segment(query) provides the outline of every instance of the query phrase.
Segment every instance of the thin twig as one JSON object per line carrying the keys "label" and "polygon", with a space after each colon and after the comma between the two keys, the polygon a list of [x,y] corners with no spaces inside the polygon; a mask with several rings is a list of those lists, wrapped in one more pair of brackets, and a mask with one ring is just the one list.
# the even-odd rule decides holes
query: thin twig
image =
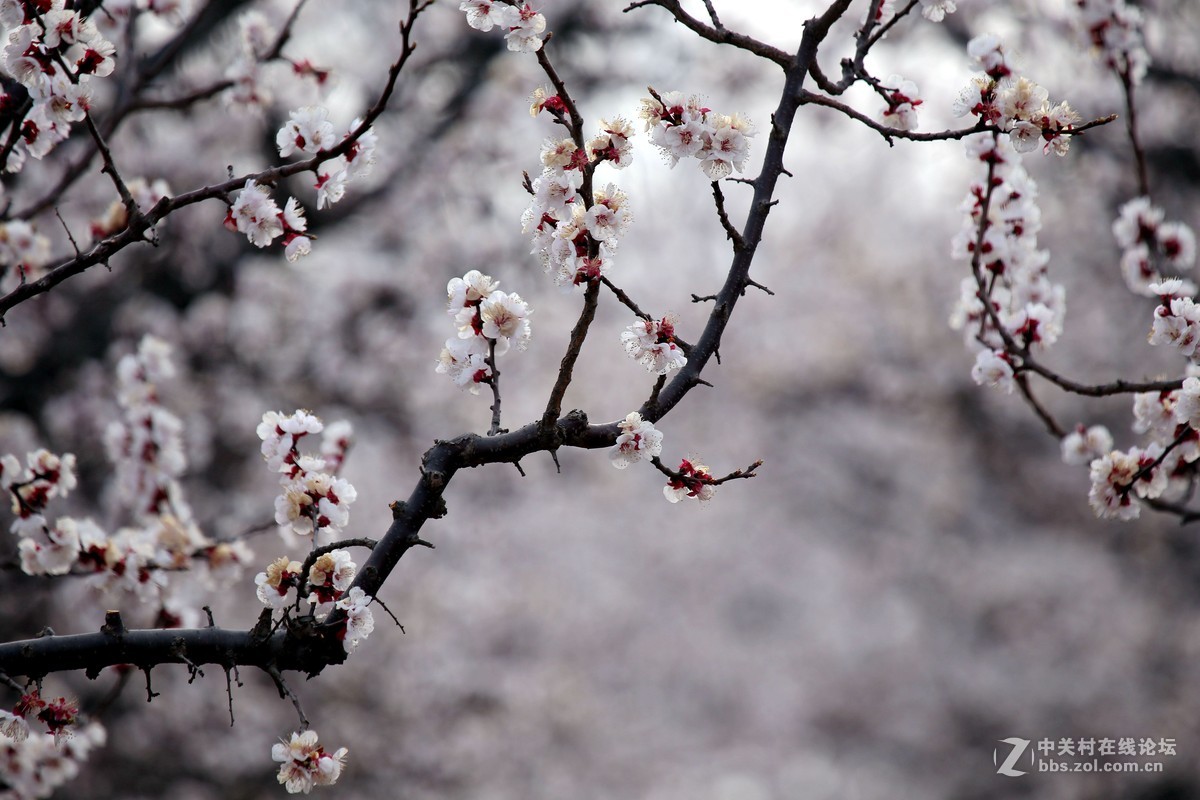
{"label": "thin twig", "polygon": [[732,242],[735,252],[744,248],[745,244],[741,234],[733,225],[730,220],[725,207],[725,199],[718,181],[712,181],[711,186],[719,219],[728,239]]}
{"label": "thin twig", "polygon": [[488,435],[493,436],[503,432],[500,426],[501,420],[501,399],[499,382],[500,378],[500,372],[496,364],[496,340],[488,338],[488,354],[485,360],[491,371],[487,381],[490,385],[493,396],[493,403],[491,407],[492,417]]}
{"label": "thin twig", "polygon": [[309,730],[310,724],[304,712],[300,701],[298,697],[290,688],[284,679],[278,668],[273,665],[269,665],[264,670],[273,680],[279,692],[280,697],[289,699],[292,703],[298,715],[301,732]]}

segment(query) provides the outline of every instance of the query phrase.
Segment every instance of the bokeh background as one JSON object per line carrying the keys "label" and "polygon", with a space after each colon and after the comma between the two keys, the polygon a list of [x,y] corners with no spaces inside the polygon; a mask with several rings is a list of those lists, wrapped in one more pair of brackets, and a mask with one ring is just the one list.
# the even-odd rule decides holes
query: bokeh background
{"label": "bokeh background", "polygon": [[[965,268],[948,257],[971,169],[959,143],[895,144],[827,110],[807,108],[796,118],[781,190],[752,274],[776,293],[742,300],[708,380],[662,423],[666,459],[696,454],[719,474],[763,458],[760,477],[726,485],[708,505],[665,503],[659,475],[644,464],[617,472],[600,452],[560,452],[561,473],[547,457],[460,473],[445,496],[451,512],[423,532],[438,548],[409,553],[380,596],[405,624],[404,635],[378,612],[376,633],[346,664],[295,687],[324,743],[351,750],[342,781],[324,794],[345,798],[749,800],[922,797],[1179,798],[1198,795],[1200,532],[1150,515],[1129,524],[1098,522],[1087,507],[1087,470],[1060,463],[1057,444],[1019,400],[973,384],[970,355],[946,322]],[[504,357],[504,416],[512,428],[538,415],[580,301],[552,286],[520,232],[521,170],[536,172],[539,143],[556,130],[528,114],[528,92],[545,82],[533,58],[506,53],[501,37],[469,30],[454,2],[442,2],[418,23],[418,51],[380,128],[380,164],[333,209],[308,215],[319,241],[298,266],[221,229],[220,204],[193,207],[169,219],[158,247],[137,249],[10,312],[0,336],[0,451],[41,447],[79,454],[82,482],[73,508],[102,517],[112,505],[100,434],[115,410],[112,367],[147,332],[173,344],[181,374],[162,394],[187,425],[190,500],[209,535],[226,538],[271,519],[275,482],[262,465],[254,429],[264,411],[309,408],[326,420],[350,419],[359,437],[343,473],[358,489],[351,534],[378,537],[434,439],[487,428],[489,399],[462,393],[432,368],[451,327],[444,313],[445,281],[477,267],[534,306],[532,347]],[[50,682],[103,710],[110,743],[58,797],[203,800],[279,797],[269,746],[296,726],[294,712],[262,675],[242,673],[230,728],[224,676],[215,669],[189,685],[185,670],[161,669],[150,706],[138,681],[61,675]],[[1067,159],[1026,157],[1039,185],[1052,277],[1068,286],[1067,329],[1049,362],[1080,381],[1179,375],[1183,365],[1144,344],[1153,304],[1125,290],[1109,225],[1137,184],[1120,122],[1076,140]],[[260,115],[232,113],[215,101],[187,115],[144,114],[113,144],[116,159],[181,191],[276,162],[274,135],[290,108],[321,101],[344,123],[368,105],[397,49],[397,2],[306,6],[286,52],[333,69],[335,84],[323,93],[282,71],[272,83],[277,100]],[[746,113],[764,132],[783,80],[777,67],[697,39],[656,8],[621,14],[622,2],[545,1],[553,58],[588,118],[635,114],[646,86],[702,94],[714,110]],[[1024,72],[1090,118],[1121,110],[1120,86],[1070,33],[1068,3],[963,1],[943,26],[909,19],[867,61],[877,76],[899,71],[922,88],[921,129],[955,127],[949,104],[971,76],[964,43],[978,32],[997,31],[1019,51]],[[645,141],[637,141],[633,167],[611,176],[630,196],[635,218],[612,277],[646,309],[679,314],[681,334],[693,339],[706,311],[688,299],[717,289],[731,257],[703,173],[686,163],[672,170]],[[1197,226],[1198,8],[1185,0],[1144,2],[1153,69],[1140,96],[1155,199],[1171,217]],[[1008,738],[1173,737],[1179,747],[1161,775],[995,775],[993,750]],[[618,345],[629,313],[604,302],[565,405],[611,420],[640,405],[653,382]],[[38,581],[5,570],[0,626],[6,638],[97,629],[107,605],[78,580]],[[819,2],[716,2],[726,24],[791,49]],[[228,14],[182,61],[172,81],[201,86],[226,66],[237,15],[252,6],[281,22],[289,3],[226,3]],[[1121,448],[1133,444],[1129,398],[1091,401],[1040,392],[1063,420],[1108,423]],[[249,626],[259,611],[251,574],[211,603],[219,625]],[[110,199],[98,174],[59,209],[79,226]],[[821,59],[833,72],[867,3],[855,3]],[[271,530],[250,539],[263,564],[294,547]],[[733,219],[744,214],[748,191],[727,187]],[[878,100],[852,92],[850,101],[874,116]],[[22,175],[31,192],[55,173]]]}

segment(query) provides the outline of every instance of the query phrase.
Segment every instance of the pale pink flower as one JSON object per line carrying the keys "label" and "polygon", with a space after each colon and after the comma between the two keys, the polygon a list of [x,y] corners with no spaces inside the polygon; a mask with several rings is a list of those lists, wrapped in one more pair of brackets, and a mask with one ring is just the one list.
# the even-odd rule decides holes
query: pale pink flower
{"label": "pale pink flower", "polygon": [[319,743],[318,734],[311,729],[303,732],[292,733],[290,739],[273,745],[271,754],[274,761],[282,762],[278,775],[278,782],[284,785],[289,793],[309,793],[314,786],[332,785],[339,779],[348,750],[342,747],[330,755]]}

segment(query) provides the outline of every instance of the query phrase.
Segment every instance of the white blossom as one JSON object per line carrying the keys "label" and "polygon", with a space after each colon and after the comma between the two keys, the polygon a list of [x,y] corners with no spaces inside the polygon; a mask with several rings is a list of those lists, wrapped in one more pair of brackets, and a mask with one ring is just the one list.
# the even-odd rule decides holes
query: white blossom
{"label": "white blossom", "polygon": [[643,458],[652,458],[661,455],[663,434],[648,421],[644,420],[637,411],[629,413],[626,418],[618,423],[619,434],[613,447],[609,452],[610,461],[615,468],[623,469]]}
{"label": "white blossom", "polygon": [[320,745],[317,732],[311,729],[292,733],[290,739],[273,745],[271,753],[273,761],[281,762],[277,780],[292,794],[300,793],[309,794],[314,786],[333,785],[340,776],[348,750],[343,747],[330,754]]}

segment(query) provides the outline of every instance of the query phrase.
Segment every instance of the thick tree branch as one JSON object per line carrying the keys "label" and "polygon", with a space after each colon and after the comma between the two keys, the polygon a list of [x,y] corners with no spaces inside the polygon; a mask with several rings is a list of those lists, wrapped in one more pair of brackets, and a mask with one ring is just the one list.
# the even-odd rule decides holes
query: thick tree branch
{"label": "thick tree branch", "polygon": [[685,11],[678,0],[641,0],[632,3],[623,10],[627,12],[645,6],[658,6],[671,13],[675,20],[703,38],[714,43],[730,45],[751,52],[788,70],[793,58],[784,51],[746,35],[731,31],[721,26],[716,27],[705,24]]}
{"label": "thick tree branch", "polygon": [[851,0],[835,0],[821,16],[807,21],[801,43],[794,58],[789,59],[780,102],[774,113],[763,164],[758,176],[752,182],[754,193],[741,233],[742,247],[735,250],[725,282],[719,292],[705,327],[688,358],[688,362],[658,395],[653,404],[647,403],[639,410],[644,418],[653,422],[665,415],[699,382],[701,373],[709,360],[719,348],[723,332],[746,284],[754,256],[761,241],[766,220],[772,205],[775,186],[784,170],[783,157],[792,125],[803,91],[804,80],[816,58],[818,49],[833,23],[845,13]]}

